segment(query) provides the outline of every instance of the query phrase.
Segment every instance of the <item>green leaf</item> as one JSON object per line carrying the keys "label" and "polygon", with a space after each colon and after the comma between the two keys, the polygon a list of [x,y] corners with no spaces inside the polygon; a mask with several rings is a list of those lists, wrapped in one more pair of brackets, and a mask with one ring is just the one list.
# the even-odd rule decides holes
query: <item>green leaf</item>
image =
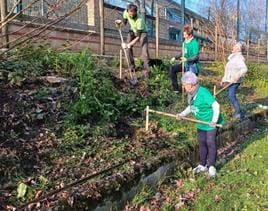
{"label": "green leaf", "polygon": [[23,198],[25,195],[27,191],[27,185],[23,183],[21,183],[18,185],[17,192],[17,198]]}
{"label": "green leaf", "polygon": [[48,181],[48,179],[41,175],[40,177],[39,175],[39,178],[40,182],[45,183],[49,182]]}

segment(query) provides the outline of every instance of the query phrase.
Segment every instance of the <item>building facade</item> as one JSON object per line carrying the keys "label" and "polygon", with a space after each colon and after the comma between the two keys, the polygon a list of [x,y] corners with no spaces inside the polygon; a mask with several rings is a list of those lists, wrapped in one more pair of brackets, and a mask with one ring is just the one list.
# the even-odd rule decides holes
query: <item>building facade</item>
{"label": "building facade", "polygon": [[[54,47],[58,47],[63,44],[77,42],[78,44],[73,45],[73,49],[78,50],[86,47],[91,49],[93,53],[100,54],[100,12],[100,0],[29,0],[21,1],[21,4],[15,5],[16,0],[8,0],[8,5],[9,11],[16,5],[14,12],[23,11],[22,18],[18,18],[10,29],[17,31],[11,36],[20,36],[29,30],[23,29],[19,32],[17,32],[21,25],[26,21],[30,22],[34,19],[33,25],[29,24],[29,27],[36,27],[35,25],[42,24],[61,17],[70,12],[81,2],[83,2],[82,6],[75,12],[54,25],[48,38]],[[160,57],[171,57],[177,55],[180,50],[180,46],[183,26],[182,21],[181,8],[177,1],[165,0],[158,0],[160,15],[160,50]],[[122,17],[123,12],[129,3],[135,3],[138,1],[132,0],[104,0],[104,20],[105,42],[105,54],[112,55],[118,54],[120,47],[120,37],[113,21]],[[156,17],[155,4],[156,1],[148,0],[145,5],[146,17],[146,21],[149,31],[150,40],[149,49],[151,57],[154,57],[156,49],[155,32],[155,15]],[[202,42],[208,38],[203,30],[202,24],[209,22],[205,17],[197,14],[186,8],[185,11],[185,22],[193,25],[195,36]],[[129,31],[128,27],[125,27],[123,31],[124,36]],[[137,47],[134,53],[138,54],[139,49]]]}

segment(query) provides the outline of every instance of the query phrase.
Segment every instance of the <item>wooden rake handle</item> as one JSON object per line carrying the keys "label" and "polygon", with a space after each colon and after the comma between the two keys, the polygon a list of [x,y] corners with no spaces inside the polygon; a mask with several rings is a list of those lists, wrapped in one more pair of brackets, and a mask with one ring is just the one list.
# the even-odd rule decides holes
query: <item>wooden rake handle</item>
{"label": "wooden rake handle", "polygon": [[219,94],[226,89],[231,85],[234,83],[229,83],[226,85],[221,89],[217,92],[216,91],[216,84],[214,87],[214,96],[218,95]]}
{"label": "wooden rake handle", "polygon": [[[148,108],[150,107],[148,105],[146,108],[146,130],[147,132],[149,125],[148,127],[149,123],[149,114],[150,112],[153,113],[159,114],[165,116],[171,117],[172,118],[176,118],[177,120],[177,115],[172,114],[164,112],[153,110]],[[190,118],[186,117],[180,117],[180,119],[192,122],[199,123],[203,124],[210,125],[210,122],[207,122],[203,121]],[[216,124],[216,127],[222,128],[222,125],[220,124]]]}

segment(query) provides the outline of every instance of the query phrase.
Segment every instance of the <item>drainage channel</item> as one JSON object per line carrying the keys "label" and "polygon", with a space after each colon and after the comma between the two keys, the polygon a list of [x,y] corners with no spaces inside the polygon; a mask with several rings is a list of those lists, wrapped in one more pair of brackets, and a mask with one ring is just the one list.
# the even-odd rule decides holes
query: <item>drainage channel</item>
{"label": "drainage channel", "polygon": [[[142,177],[135,186],[133,186],[128,190],[122,193],[120,198],[116,200],[106,199],[93,210],[98,211],[104,211],[113,209],[117,210],[121,210],[126,204],[128,202],[132,200],[138,191],[139,192],[145,185],[150,187],[154,187],[166,176],[170,176],[173,172],[176,166],[183,162],[187,162],[192,165],[196,163],[198,155],[197,152],[197,148],[188,155],[188,159],[184,161],[175,160],[169,163],[167,163],[161,166],[155,171],[146,176]],[[255,129],[258,124],[258,122],[262,121],[267,118],[268,109],[252,115],[247,119],[243,122],[230,124],[225,127],[219,131],[217,138],[217,142],[219,146],[219,148],[225,146],[229,142],[236,140],[240,137],[244,137]]]}
{"label": "drainage channel", "polygon": [[[150,168],[145,168],[137,174],[137,176],[131,181],[124,181],[120,187],[120,191],[110,193],[105,195],[100,201],[93,203],[88,197],[82,198],[78,198],[75,203],[71,206],[67,204],[57,206],[52,209],[55,210],[94,210],[98,211],[115,210],[122,210],[125,205],[134,198],[134,197],[145,185],[150,187],[154,187],[166,176],[170,176],[174,172],[174,168],[183,164],[192,165],[196,164],[198,156],[198,151],[197,146],[194,148],[189,150],[189,152],[182,155],[178,154],[176,151],[167,153],[161,157],[156,157],[151,161]],[[217,138],[217,143],[220,148],[231,142],[237,141],[242,138],[249,134],[258,126],[259,122],[267,119],[268,109],[261,112],[253,114],[246,120],[242,122],[230,124],[219,130]]]}

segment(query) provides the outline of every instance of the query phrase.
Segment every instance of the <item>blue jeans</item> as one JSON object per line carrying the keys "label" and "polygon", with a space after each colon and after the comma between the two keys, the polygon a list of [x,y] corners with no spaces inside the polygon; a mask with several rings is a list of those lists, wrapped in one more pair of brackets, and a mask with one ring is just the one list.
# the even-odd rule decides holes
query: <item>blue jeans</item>
{"label": "blue jeans", "polygon": [[185,68],[187,73],[187,71],[188,71],[192,72],[198,76],[198,73],[199,71],[196,63],[186,63]]}
{"label": "blue jeans", "polygon": [[[182,72],[182,66],[181,64],[177,64],[172,66],[171,66],[169,70],[169,74],[172,82],[172,86],[174,91],[179,91],[178,81],[177,80],[177,76],[178,72]],[[190,71],[196,74],[197,76],[198,74],[198,70],[199,72],[197,65],[198,64],[193,64],[187,63],[185,66],[185,72]]]}
{"label": "blue jeans", "polygon": [[241,110],[240,105],[236,97],[236,93],[238,88],[240,85],[240,83],[235,83],[231,85],[228,88],[228,97],[231,103],[235,110],[235,115],[241,115]]}

